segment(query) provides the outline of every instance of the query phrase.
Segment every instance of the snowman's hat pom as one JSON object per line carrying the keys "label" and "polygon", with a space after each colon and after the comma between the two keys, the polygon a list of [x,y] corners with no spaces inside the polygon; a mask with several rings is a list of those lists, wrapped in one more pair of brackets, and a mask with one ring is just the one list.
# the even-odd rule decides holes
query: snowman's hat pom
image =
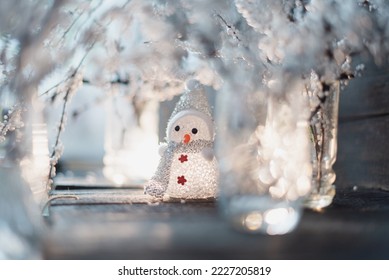
{"label": "snowman's hat pom", "polygon": [[186,82],[185,88],[186,90],[182,95],[175,108],[171,116],[171,119],[178,113],[185,110],[193,110],[198,111],[206,115],[211,118],[212,118],[211,110],[210,110],[208,102],[203,85],[199,81],[195,80],[190,80]]}

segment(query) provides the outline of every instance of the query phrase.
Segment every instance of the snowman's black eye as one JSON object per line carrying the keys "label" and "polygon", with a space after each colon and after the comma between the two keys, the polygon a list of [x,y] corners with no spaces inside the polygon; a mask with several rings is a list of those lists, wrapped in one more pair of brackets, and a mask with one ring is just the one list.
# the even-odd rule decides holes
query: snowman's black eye
{"label": "snowman's black eye", "polygon": [[180,126],[177,125],[175,128],[175,131],[179,131],[180,130]]}
{"label": "snowman's black eye", "polygon": [[193,134],[197,134],[198,133],[198,129],[197,128],[193,128],[192,131]]}

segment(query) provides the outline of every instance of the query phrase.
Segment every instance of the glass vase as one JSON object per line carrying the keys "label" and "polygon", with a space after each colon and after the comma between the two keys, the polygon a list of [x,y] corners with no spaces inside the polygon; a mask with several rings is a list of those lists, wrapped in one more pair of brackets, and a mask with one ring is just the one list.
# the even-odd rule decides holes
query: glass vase
{"label": "glass vase", "polygon": [[49,152],[48,135],[46,120],[44,114],[44,102],[38,97],[36,92],[32,99],[27,110],[28,115],[26,116],[28,120],[26,123],[24,130],[24,141],[28,146],[28,150],[25,157],[21,159],[20,164],[22,175],[30,187],[35,201],[42,210],[49,198],[50,184],[49,178],[50,164]]}
{"label": "glass vase", "polygon": [[0,105],[1,113],[0,117],[1,125],[0,152],[0,259],[36,259],[42,257],[41,249],[42,241],[41,236],[43,232],[43,225],[38,205],[32,192],[32,187],[29,181],[24,177],[22,162],[28,162],[32,155],[31,134],[31,120],[28,116],[30,115],[30,106],[25,107],[17,100],[15,96],[9,93],[5,93],[0,98]]}
{"label": "glass vase", "polygon": [[305,201],[306,208],[319,209],[329,206],[332,202],[336,192],[334,183],[336,176],[333,167],[336,160],[337,150],[338,113],[339,107],[339,83],[336,82],[320,88],[318,91],[308,90],[306,96],[311,112],[309,120],[310,124],[309,130],[310,136],[310,147],[312,167],[312,191]]}
{"label": "glass vase", "polygon": [[105,130],[105,144],[104,167],[103,172],[105,177],[109,180],[116,186],[141,186],[147,179],[151,177],[159,161],[158,150],[158,102],[154,100],[137,101],[135,97],[122,92],[113,92],[110,97],[107,104],[107,116]]}
{"label": "glass vase", "polygon": [[272,235],[285,234],[293,230],[300,220],[304,199],[310,191],[311,183],[311,166],[309,154],[309,140],[306,104],[302,94],[301,82],[289,87],[288,91],[276,94],[270,91],[260,90],[246,90],[242,87],[227,85],[218,96],[216,110],[217,131],[216,142],[216,153],[219,161],[220,177],[220,208],[227,221],[237,230],[252,233],[262,233]]}

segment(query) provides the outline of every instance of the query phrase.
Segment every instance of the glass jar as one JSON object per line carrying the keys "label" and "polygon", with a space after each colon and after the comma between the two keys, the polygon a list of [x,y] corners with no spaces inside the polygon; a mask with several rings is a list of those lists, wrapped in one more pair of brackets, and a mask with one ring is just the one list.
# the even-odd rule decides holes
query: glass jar
{"label": "glass jar", "polygon": [[[0,176],[1,180],[0,189],[0,259],[34,259],[42,257],[41,244],[41,236],[43,232],[43,224],[38,205],[32,192],[31,182],[24,177],[22,162],[26,162],[32,158],[31,131],[31,127],[32,119],[25,116],[29,116],[30,106],[26,111],[14,95],[5,93],[0,97],[1,119],[0,160]],[[31,169],[31,164],[27,166]]]}
{"label": "glass jar", "polygon": [[111,94],[107,104],[107,116],[105,130],[105,144],[104,167],[103,172],[105,177],[111,181],[116,186],[141,186],[147,179],[151,177],[159,161],[158,146],[158,101],[152,100],[137,101],[134,97],[122,92],[117,91]]}
{"label": "glass jar", "polygon": [[309,152],[309,140],[307,116],[308,112],[306,104],[302,94],[303,87],[301,81],[289,85],[287,89],[278,91],[273,89],[259,90],[253,90],[227,84],[218,95],[216,110],[217,131],[216,142],[216,153],[219,161],[220,177],[220,208],[225,218],[237,229],[244,232],[269,234],[271,235],[288,233],[296,227],[300,219],[304,200],[311,188],[311,166]]}
{"label": "glass jar", "polygon": [[339,107],[339,83],[335,82],[321,88],[317,91],[313,90],[308,90],[306,97],[309,102],[309,106],[311,112],[309,120],[310,124],[310,138],[312,169],[313,169],[312,180],[312,191],[305,201],[305,206],[314,209],[320,209],[331,204],[336,193],[334,184],[336,176],[333,167],[336,160],[337,150],[338,113]]}

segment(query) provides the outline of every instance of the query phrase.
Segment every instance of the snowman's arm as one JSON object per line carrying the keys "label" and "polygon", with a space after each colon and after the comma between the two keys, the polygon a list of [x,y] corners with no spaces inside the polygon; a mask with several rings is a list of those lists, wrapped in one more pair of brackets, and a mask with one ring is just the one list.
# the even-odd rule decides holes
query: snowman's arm
{"label": "snowman's arm", "polygon": [[201,152],[204,158],[209,161],[212,161],[214,157],[214,153],[213,149],[209,147],[205,147],[202,151],[203,152]]}
{"label": "snowman's arm", "polygon": [[159,148],[159,155],[162,157],[166,150],[168,146],[168,144],[166,143],[160,143]]}

